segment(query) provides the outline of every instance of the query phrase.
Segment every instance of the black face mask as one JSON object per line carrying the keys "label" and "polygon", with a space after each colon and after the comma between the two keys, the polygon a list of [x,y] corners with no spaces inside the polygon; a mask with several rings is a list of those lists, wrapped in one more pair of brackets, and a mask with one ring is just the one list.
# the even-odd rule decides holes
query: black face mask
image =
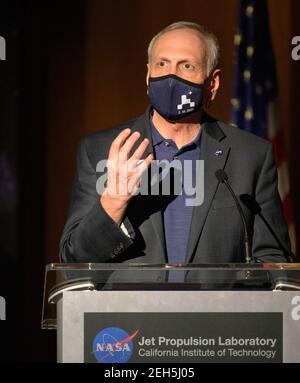
{"label": "black face mask", "polygon": [[201,108],[203,100],[204,84],[198,84],[183,79],[175,75],[170,74],[165,76],[157,77],[149,77],[149,86],[148,91],[151,104],[156,111],[164,118],[171,121],[178,120],[184,118],[188,115],[193,113]]}

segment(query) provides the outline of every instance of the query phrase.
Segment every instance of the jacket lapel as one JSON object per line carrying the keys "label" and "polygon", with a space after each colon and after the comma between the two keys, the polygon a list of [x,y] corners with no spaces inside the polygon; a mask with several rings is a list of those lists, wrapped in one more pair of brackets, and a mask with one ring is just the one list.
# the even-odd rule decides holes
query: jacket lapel
{"label": "jacket lapel", "polygon": [[[216,120],[205,114],[204,113],[202,126],[203,132],[201,140],[200,159],[204,161],[204,201],[202,205],[193,208],[187,251],[186,263],[192,262],[197,244],[202,232],[209,210],[218,186],[218,181],[215,175],[216,170],[220,169],[224,169],[230,152],[230,148],[225,142],[226,136]],[[145,114],[138,118],[132,127],[132,131],[136,130],[140,132],[142,138],[148,138],[150,142],[142,158],[146,158],[148,154],[153,153],[152,137],[149,117],[150,109],[149,107]],[[159,242],[161,246],[161,250],[164,255],[164,261],[167,262],[162,213],[160,209],[154,213],[150,215],[150,220]]]}
{"label": "jacket lapel", "polygon": [[225,142],[226,137],[216,120],[214,120],[210,118],[202,124],[203,131],[200,152],[200,159],[204,161],[204,202],[199,206],[195,206],[193,210],[188,243],[187,250],[187,256],[186,261],[187,263],[192,262],[194,255],[196,246],[201,235],[210,207],[218,186],[218,181],[215,175],[216,170],[224,168],[230,152],[230,148]]}

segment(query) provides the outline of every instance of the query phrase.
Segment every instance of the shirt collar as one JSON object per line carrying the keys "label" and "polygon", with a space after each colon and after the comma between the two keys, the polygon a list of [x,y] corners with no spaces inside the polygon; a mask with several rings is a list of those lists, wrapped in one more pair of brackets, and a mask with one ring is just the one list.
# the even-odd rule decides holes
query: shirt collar
{"label": "shirt collar", "polygon": [[[153,147],[154,147],[165,141],[165,139],[159,132],[156,128],[154,124],[152,119],[152,115],[150,115],[150,124],[151,128],[152,140]],[[198,147],[200,147],[202,131],[203,129],[201,128],[198,134],[192,142],[184,146],[185,147],[194,144]]]}
{"label": "shirt collar", "polygon": [[152,116],[150,116],[150,124],[151,128],[152,140],[153,146],[157,146],[158,145],[166,139],[159,133],[159,132],[154,125],[152,118]]}

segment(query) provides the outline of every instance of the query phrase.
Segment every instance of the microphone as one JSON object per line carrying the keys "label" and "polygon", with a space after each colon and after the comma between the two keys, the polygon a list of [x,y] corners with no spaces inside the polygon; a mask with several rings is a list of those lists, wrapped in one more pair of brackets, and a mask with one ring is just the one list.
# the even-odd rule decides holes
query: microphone
{"label": "microphone", "polygon": [[255,198],[250,195],[246,194],[242,194],[241,196],[240,194],[240,199],[245,206],[255,215],[258,215],[262,220],[275,240],[282,251],[288,262],[292,262],[294,257],[294,255],[284,247],[284,246],[277,235],[272,228],[262,213],[262,211],[261,207],[255,199]]}
{"label": "microphone", "polygon": [[225,185],[231,194],[234,200],[242,221],[244,229],[244,239],[245,259],[246,263],[250,263],[252,259],[250,242],[250,238],[246,221],[245,216],[237,197],[233,190],[228,182],[228,177],[225,171],[221,169],[218,169],[215,173],[215,175],[219,182],[225,184]]}

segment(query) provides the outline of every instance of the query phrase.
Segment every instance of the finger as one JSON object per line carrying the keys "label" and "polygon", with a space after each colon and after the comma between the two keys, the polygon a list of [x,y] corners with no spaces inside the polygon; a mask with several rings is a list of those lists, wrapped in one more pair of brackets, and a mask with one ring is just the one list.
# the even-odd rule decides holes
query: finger
{"label": "finger", "polygon": [[138,140],[140,137],[140,133],[138,132],[133,132],[131,136],[130,135],[120,149],[120,153],[121,151],[125,156],[126,154],[126,161],[128,157],[128,156],[134,145]]}
{"label": "finger", "polygon": [[154,160],[154,156],[153,153],[150,153],[146,158],[144,161],[144,162],[146,165],[148,169],[149,167],[150,166],[152,161]]}
{"label": "finger", "polygon": [[142,158],[142,156],[144,153],[149,144],[149,139],[145,138],[138,147],[133,154],[131,158],[131,159],[136,160],[138,160]]}
{"label": "finger", "polygon": [[130,175],[126,182],[127,182],[127,189],[130,194],[135,195],[139,190],[141,186],[141,182],[143,175],[149,166],[150,166],[151,162],[154,158],[153,154],[152,153],[147,156],[145,160],[139,160],[138,163],[139,163],[137,167],[135,168],[134,172],[129,172]]}
{"label": "finger", "polygon": [[139,161],[137,167],[136,166],[135,176],[140,177],[149,167],[154,158],[154,156],[151,152],[146,158],[147,159],[141,160]]}
{"label": "finger", "polygon": [[121,147],[129,136],[130,136],[131,132],[132,131],[128,128],[126,129],[125,129],[120,133],[118,135],[111,144],[109,152],[109,158],[112,158],[118,155],[119,152]]}

